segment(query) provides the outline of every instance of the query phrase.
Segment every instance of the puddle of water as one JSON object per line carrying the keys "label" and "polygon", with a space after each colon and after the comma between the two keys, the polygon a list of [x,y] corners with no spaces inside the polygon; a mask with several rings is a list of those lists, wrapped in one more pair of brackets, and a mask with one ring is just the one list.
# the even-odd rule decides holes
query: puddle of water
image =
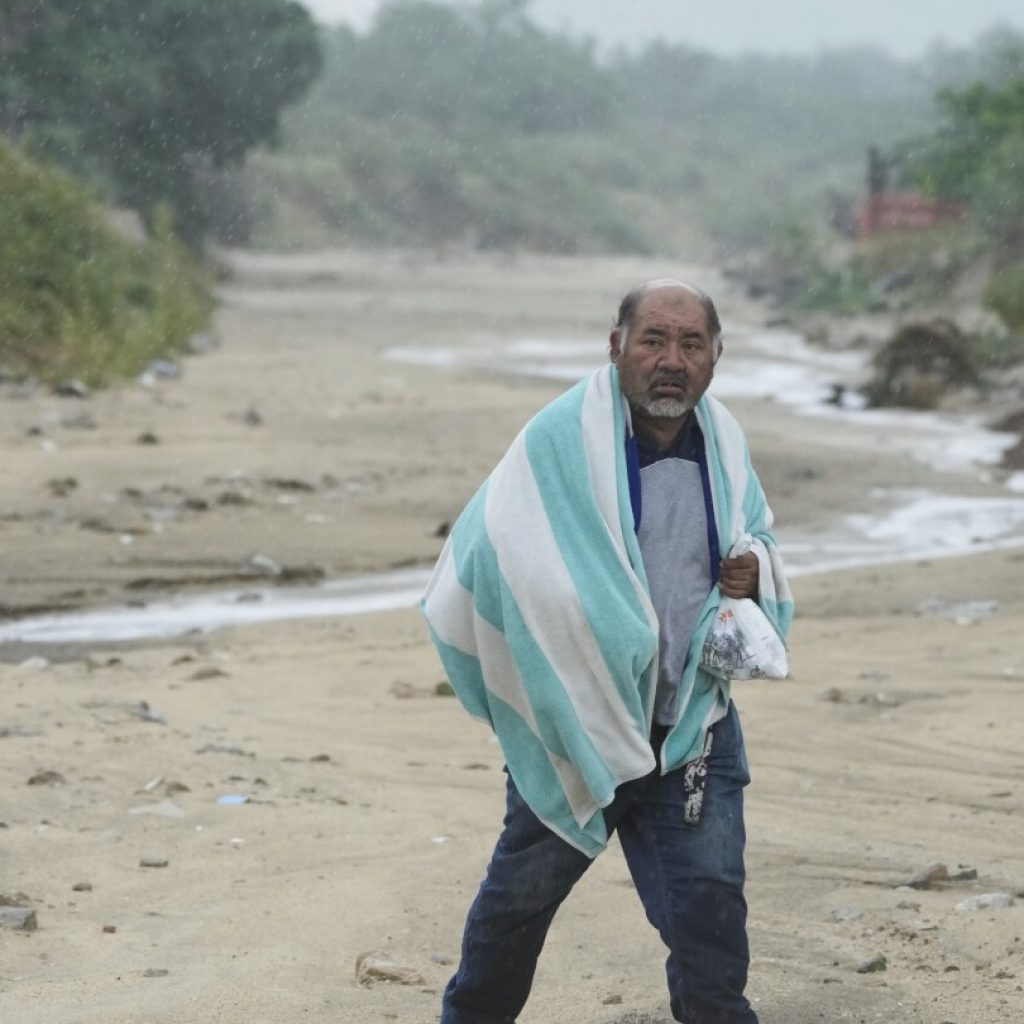
{"label": "puddle of water", "polygon": [[[997,464],[1005,450],[1016,441],[1014,435],[986,430],[980,417],[894,409],[865,409],[863,399],[854,389],[867,377],[867,355],[861,351],[830,352],[813,347],[800,335],[783,330],[737,328],[727,338],[726,369],[712,381],[710,392],[721,399],[772,399],[801,415],[830,419],[856,426],[886,429],[892,449],[903,452],[935,469],[953,471]],[[574,383],[599,367],[607,358],[606,348],[592,340],[549,340],[529,338],[511,342],[456,348],[395,347],[385,351],[388,359],[447,370],[474,369]],[[832,401],[836,385],[845,385],[839,405]]]}
{"label": "puddle of water", "polygon": [[108,642],[169,638],[195,631],[206,632],[236,626],[246,626],[291,619],[340,616],[398,609],[417,605],[430,573],[426,568],[333,580],[315,588],[269,588],[226,591],[184,596],[139,607],[124,607],[32,617],[0,625],[0,642],[57,643]]}
{"label": "puddle of water", "polygon": [[[350,615],[416,606],[430,573],[427,568],[341,579],[314,588],[239,590],[178,598],[145,606],[36,617],[0,625],[0,642],[73,643],[154,639],[289,619]],[[857,426],[883,427],[904,450],[940,469],[957,468],[995,462],[1013,437],[984,430],[978,420],[895,410],[854,410],[824,403],[835,383],[858,380],[864,367],[861,353],[823,353],[789,331],[751,331],[731,333],[738,354],[730,359],[729,373],[714,381],[713,391],[723,397],[772,397],[802,414],[838,418]],[[834,570],[955,555],[1024,545],[1024,499],[1019,497],[967,498],[922,491],[874,491],[876,514],[849,516],[824,533],[801,536],[779,535],[788,570],[793,577]],[[471,368],[575,382],[600,365],[607,355],[594,341],[526,339],[466,349],[392,348],[388,358],[446,370]],[[1011,494],[1024,494],[1024,473],[1017,473],[1007,482]]]}
{"label": "puddle of water", "polygon": [[[188,595],[142,607],[129,607],[27,618],[0,626],[0,642],[51,644],[127,641],[176,637],[193,631],[208,632],[223,628],[294,619],[341,616],[413,607],[418,603],[431,570],[423,568],[332,581],[315,588],[289,589],[235,590],[196,596]],[[827,534],[779,537],[788,572],[793,577],[864,566],[956,556],[968,552],[1024,546],[1024,500],[1014,497],[981,499],[950,496],[924,491],[878,491],[871,494],[881,511],[876,515],[850,515]]]}

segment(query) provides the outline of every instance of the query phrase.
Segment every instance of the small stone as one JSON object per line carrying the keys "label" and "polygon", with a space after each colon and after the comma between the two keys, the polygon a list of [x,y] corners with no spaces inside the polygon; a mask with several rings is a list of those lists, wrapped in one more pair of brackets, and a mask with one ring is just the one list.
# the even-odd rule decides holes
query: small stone
{"label": "small stone", "polygon": [[441,681],[435,684],[434,691],[436,696],[450,697],[455,695],[455,691],[449,682],[445,681]]}
{"label": "small stone", "polygon": [[998,909],[1012,907],[1015,902],[1013,896],[1007,893],[987,893],[971,897],[962,901],[956,905],[955,909],[960,912],[972,912],[987,909]]}
{"label": "small stone", "polygon": [[13,930],[34,931],[37,927],[36,913],[32,908],[19,906],[0,906],[0,927],[5,927]]}
{"label": "small stone", "polygon": [[157,435],[150,431],[145,431],[136,437],[136,443],[141,445],[152,446],[160,443]]}
{"label": "small stone", "polygon": [[129,713],[134,717],[143,721],[166,725],[167,721],[164,715],[153,708],[145,701],[141,701],[129,708]]}
{"label": "small stone", "polygon": [[169,864],[169,858],[159,855],[145,855],[140,858],[139,866],[143,868],[166,868]]}
{"label": "small stone", "polygon": [[856,968],[857,973],[872,973],[887,971],[887,960],[883,954],[878,953],[861,962]]}
{"label": "small stone", "polygon": [[309,758],[311,763],[325,763],[330,762],[331,758],[329,754],[324,753],[320,754],[314,755]]}
{"label": "small stone", "polygon": [[89,394],[89,390],[86,384],[78,379],[69,379],[58,382],[54,387],[54,393],[62,397],[87,398]]}
{"label": "small stone", "polygon": [[832,912],[832,916],[835,921],[842,922],[850,922],[859,919],[863,914],[863,910],[857,907],[851,906],[845,906],[836,909]]}
{"label": "small stone", "polygon": [[115,934],[117,931],[117,926],[108,924],[102,926],[102,932],[106,934]]}
{"label": "small stone", "polygon": [[829,687],[821,692],[819,697],[823,702],[834,703],[847,703],[847,698],[843,691],[837,687]]}
{"label": "small stone", "polygon": [[602,1000],[602,1005],[610,1006],[611,1005],[621,1005],[623,1001],[622,996],[618,994],[612,994]]}
{"label": "small stone", "polygon": [[394,962],[388,954],[378,951],[371,951],[359,955],[356,961],[355,970],[357,982],[361,985],[370,986],[378,982],[389,982],[405,985],[424,985],[424,978],[412,968],[401,966]]}
{"label": "small stone", "polygon": [[976,869],[963,869],[950,876],[952,881],[970,881],[977,880],[978,876]]}
{"label": "small stone", "polygon": [[262,416],[258,410],[254,408],[250,408],[243,414],[243,421],[247,426],[257,427],[262,425],[264,421]]}
{"label": "small stone", "polygon": [[67,780],[61,773],[53,770],[43,770],[33,775],[28,779],[27,784],[31,786],[43,785],[52,786],[65,784]]}
{"label": "small stone", "polygon": [[223,743],[209,743],[196,750],[196,754],[217,753],[236,756],[254,757],[255,755],[246,751],[239,746]]}
{"label": "small stone", "polygon": [[77,892],[89,892],[93,891],[93,887],[92,883],[83,881],[73,884],[72,891]]}
{"label": "small stone", "polygon": [[165,977],[169,975],[169,970],[161,968],[149,968],[142,972],[142,976],[148,978]]}
{"label": "small stone", "polygon": [[909,879],[898,884],[920,890],[930,889],[936,882],[945,882],[950,880],[949,870],[945,864],[936,862],[917,872]]}
{"label": "small stone", "polygon": [[224,677],[228,677],[230,674],[217,667],[210,666],[198,669],[189,676],[189,681],[204,681],[216,678]]}

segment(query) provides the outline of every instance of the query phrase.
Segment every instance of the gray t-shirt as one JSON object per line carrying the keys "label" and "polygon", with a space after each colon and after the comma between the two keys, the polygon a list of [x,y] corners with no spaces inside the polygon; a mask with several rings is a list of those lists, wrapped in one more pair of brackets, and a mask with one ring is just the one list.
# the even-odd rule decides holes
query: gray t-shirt
{"label": "gray t-shirt", "polygon": [[712,577],[707,518],[699,463],[666,456],[640,469],[642,516],[637,535],[653,603],[660,625],[659,652],[659,673],[655,698],[654,723],[673,726],[678,718],[679,683],[686,663],[687,654],[699,613],[711,589]]}

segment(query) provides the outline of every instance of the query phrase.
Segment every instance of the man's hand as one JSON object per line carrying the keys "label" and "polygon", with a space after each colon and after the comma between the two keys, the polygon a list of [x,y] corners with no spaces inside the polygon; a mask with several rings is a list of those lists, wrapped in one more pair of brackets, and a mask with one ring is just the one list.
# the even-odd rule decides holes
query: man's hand
{"label": "man's hand", "polygon": [[759,563],[756,555],[750,551],[734,558],[726,558],[721,561],[719,569],[719,589],[723,595],[733,598],[756,598],[759,587]]}

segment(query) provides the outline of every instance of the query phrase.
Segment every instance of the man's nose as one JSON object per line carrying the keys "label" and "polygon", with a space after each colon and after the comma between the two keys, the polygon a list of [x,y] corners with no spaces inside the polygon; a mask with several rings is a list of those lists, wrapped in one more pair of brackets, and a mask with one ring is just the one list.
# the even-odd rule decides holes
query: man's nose
{"label": "man's nose", "polygon": [[663,347],[661,363],[664,368],[683,368],[685,363],[682,346],[673,342],[670,342]]}

